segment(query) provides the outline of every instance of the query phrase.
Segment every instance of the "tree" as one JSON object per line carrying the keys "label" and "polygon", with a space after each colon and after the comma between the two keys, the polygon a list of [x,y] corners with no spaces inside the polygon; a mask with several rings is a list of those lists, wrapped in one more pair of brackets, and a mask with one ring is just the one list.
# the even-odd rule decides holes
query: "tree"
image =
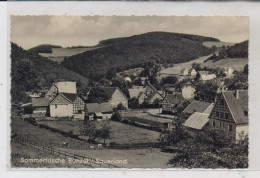
{"label": "tree", "polygon": [[105,122],[102,126],[101,130],[99,130],[99,137],[101,137],[104,141],[104,145],[107,138],[108,139],[109,139],[111,135],[111,127],[110,127],[108,122]]}
{"label": "tree", "polygon": [[225,79],[224,83],[226,87],[230,90],[244,89],[248,89],[248,75],[242,72],[235,71],[233,77],[226,79]]}
{"label": "tree", "polygon": [[110,99],[108,95],[105,93],[103,89],[99,87],[94,87],[96,88],[92,88],[89,94],[88,98],[88,102],[93,103],[97,103],[106,102]]}
{"label": "tree", "polygon": [[135,97],[129,100],[129,107],[133,109],[139,108],[140,107],[138,99]]}
{"label": "tree", "polygon": [[201,70],[201,67],[199,63],[194,62],[193,64],[192,62],[192,68],[196,70],[197,71]]}
{"label": "tree", "polygon": [[159,108],[161,104],[161,100],[158,98],[156,98],[153,102],[154,106],[157,108]]}
{"label": "tree", "polygon": [[125,110],[126,109],[122,103],[119,103],[117,106],[117,110]]}
{"label": "tree", "polygon": [[91,139],[95,139],[96,137],[96,131],[97,131],[95,123],[90,121],[84,121],[83,125],[80,126],[80,134],[84,136],[88,136],[90,140]]}
{"label": "tree", "polygon": [[114,68],[110,68],[112,69],[109,69],[106,75],[107,80],[108,79],[111,79],[115,77],[116,77],[117,70]]}
{"label": "tree", "polygon": [[244,74],[248,75],[248,70],[249,72],[248,65],[247,63],[244,67],[243,72]]}
{"label": "tree", "polygon": [[136,79],[131,83],[138,86],[140,86],[142,85],[142,79],[140,77]]}
{"label": "tree", "polygon": [[120,113],[118,111],[116,112],[112,115],[111,120],[117,121],[121,122],[122,121],[122,117]]}
{"label": "tree", "polygon": [[210,81],[208,81],[204,83],[202,82],[198,82],[196,86],[195,97],[196,100],[212,102],[214,102],[217,95],[217,93],[218,85]]}
{"label": "tree", "polygon": [[175,76],[168,76],[164,78],[162,78],[162,83],[165,84],[171,84],[175,85],[178,81],[178,78]]}

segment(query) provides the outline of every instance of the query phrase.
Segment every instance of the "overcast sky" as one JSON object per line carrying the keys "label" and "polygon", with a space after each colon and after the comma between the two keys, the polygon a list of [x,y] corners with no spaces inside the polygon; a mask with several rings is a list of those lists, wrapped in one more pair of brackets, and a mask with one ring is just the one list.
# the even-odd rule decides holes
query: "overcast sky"
{"label": "overcast sky", "polygon": [[11,16],[11,41],[16,43],[25,49],[31,48],[40,44],[48,44],[59,45],[65,47],[82,45],[83,46],[94,46],[101,40],[118,37],[125,37],[148,32],[155,31],[174,32],[200,35],[204,36],[215,37],[224,42],[240,42],[249,39],[249,21],[248,17],[197,17],[181,16],[183,17],[171,16],[166,17],[160,16]]}

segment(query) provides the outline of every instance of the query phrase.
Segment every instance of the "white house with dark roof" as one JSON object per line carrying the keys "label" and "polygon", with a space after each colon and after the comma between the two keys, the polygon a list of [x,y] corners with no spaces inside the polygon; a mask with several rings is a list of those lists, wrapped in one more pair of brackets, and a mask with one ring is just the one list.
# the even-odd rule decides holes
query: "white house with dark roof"
{"label": "white house with dark roof", "polygon": [[215,74],[211,74],[207,71],[199,71],[198,73],[199,77],[199,81],[200,80],[204,82],[212,80],[216,78],[216,75]]}
{"label": "white house with dark roof", "polygon": [[68,117],[77,116],[83,119],[84,119],[85,104],[83,100],[76,94],[70,93],[60,93],[51,101],[49,105],[50,109],[50,116],[53,117]]}
{"label": "white house with dark roof", "polygon": [[241,133],[242,134],[247,135],[248,133],[248,90],[238,90],[234,91],[222,91],[220,96],[217,101],[210,115],[210,122],[209,120],[210,126],[219,128],[231,134],[234,138],[238,139]]}

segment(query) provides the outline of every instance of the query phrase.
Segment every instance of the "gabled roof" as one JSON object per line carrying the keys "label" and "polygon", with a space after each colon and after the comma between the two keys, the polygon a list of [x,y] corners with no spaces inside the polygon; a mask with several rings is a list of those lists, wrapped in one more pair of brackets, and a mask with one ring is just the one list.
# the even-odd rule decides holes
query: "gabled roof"
{"label": "gabled roof", "polygon": [[132,89],[128,89],[129,93],[131,99],[135,97],[136,98],[138,99],[140,97],[140,93],[143,93],[145,90],[145,88],[134,88]]}
{"label": "gabled roof", "polygon": [[74,102],[76,100],[77,96],[77,94],[65,93],[60,93],[63,95],[72,102]]}
{"label": "gabled roof", "polygon": [[170,100],[168,101],[172,104],[178,104],[183,102],[186,101],[183,97],[181,93],[177,93],[173,94],[166,94],[165,98],[164,99]]}
{"label": "gabled roof", "polygon": [[65,82],[58,82],[53,84],[57,87],[58,91],[58,93],[71,93],[76,94],[77,92],[76,86],[76,82],[72,82],[69,81]]}
{"label": "gabled roof", "polygon": [[[247,124],[248,122],[248,116],[245,115],[245,111],[248,111],[248,90],[240,90],[236,91],[222,91],[223,96],[229,108],[233,118],[237,125],[238,124]],[[235,96],[238,95],[237,97]]]}
{"label": "gabled roof", "polygon": [[50,101],[48,98],[32,98],[32,107],[47,107],[49,105]]}
{"label": "gabled roof", "polygon": [[101,104],[97,103],[87,103],[86,106],[86,108],[89,113],[102,112],[112,112],[113,110],[112,105],[109,103],[99,103]]}
{"label": "gabled roof", "polygon": [[116,90],[119,90],[126,99],[128,99],[122,91],[117,87],[101,87],[99,88],[103,89],[104,93],[110,98],[112,97]]}
{"label": "gabled roof", "polygon": [[149,82],[148,82],[145,87],[148,86],[152,89],[152,90],[157,92],[157,89]]}
{"label": "gabled roof", "polygon": [[211,74],[207,71],[200,71],[198,72],[200,76],[203,81],[211,80],[217,77],[216,76],[215,74]]}
{"label": "gabled roof", "polygon": [[209,120],[209,114],[207,114],[195,112],[196,113],[194,113],[185,121],[184,126],[195,129],[200,130],[206,125]]}
{"label": "gabled roof", "polygon": [[195,100],[191,102],[183,111],[183,113],[189,114],[193,114],[195,112],[203,113],[206,112],[208,113],[212,111],[214,104],[214,103],[205,102],[201,101],[197,101]]}

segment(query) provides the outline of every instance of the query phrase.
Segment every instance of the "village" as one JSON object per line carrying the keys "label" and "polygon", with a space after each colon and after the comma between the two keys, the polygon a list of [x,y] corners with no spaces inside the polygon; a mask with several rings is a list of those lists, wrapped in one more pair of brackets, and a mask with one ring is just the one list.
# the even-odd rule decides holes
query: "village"
{"label": "village", "polygon": [[[178,118],[182,118],[182,125],[185,130],[192,135],[201,133],[204,128],[216,128],[221,130],[231,137],[233,141],[241,139],[241,135],[246,136],[248,133],[248,90],[238,89],[230,91],[224,82],[233,78],[241,72],[234,71],[232,67],[226,67],[222,69],[214,70],[207,68],[201,68],[199,64],[193,63],[191,68],[187,69],[183,69],[177,74],[163,74],[158,71],[156,77],[161,81],[158,89],[150,82],[153,75],[150,68],[146,77],[140,77],[143,70],[136,73],[140,76],[134,76],[137,70],[130,70],[135,72],[129,75],[129,70],[115,74],[113,77],[127,84],[127,94],[120,89],[121,86],[100,86],[88,87],[85,94],[77,89],[77,82],[69,81],[62,81],[54,83],[48,88],[26,93],[31,97],[31,102],[27,103],[22,103],[17,109],[17,114],[23,122],[27,122],[38,129],[45,129],[62,135],[62,137],[69,137],[80,141],[80,146],[76,147],[74,142],[59,140],[57,145],[53,140],[48,140],[44,143],[59,148],[68,149],[75,153],[78,149],[82,153],[97,151],[99,155],[101,149],[109,149],[142,149],[143,150],[151,148],[167,150],[171,145],[165,146],[160,142],[162,134],[175,128]],[[217,86],[215,92],[208,93],[211,89],[211,85]],[[15,132],[14,136],[16,137],[20,134]],[[167,152],[164,159],[169,156]],[[204,87],[205,91],[199,90]]]}

